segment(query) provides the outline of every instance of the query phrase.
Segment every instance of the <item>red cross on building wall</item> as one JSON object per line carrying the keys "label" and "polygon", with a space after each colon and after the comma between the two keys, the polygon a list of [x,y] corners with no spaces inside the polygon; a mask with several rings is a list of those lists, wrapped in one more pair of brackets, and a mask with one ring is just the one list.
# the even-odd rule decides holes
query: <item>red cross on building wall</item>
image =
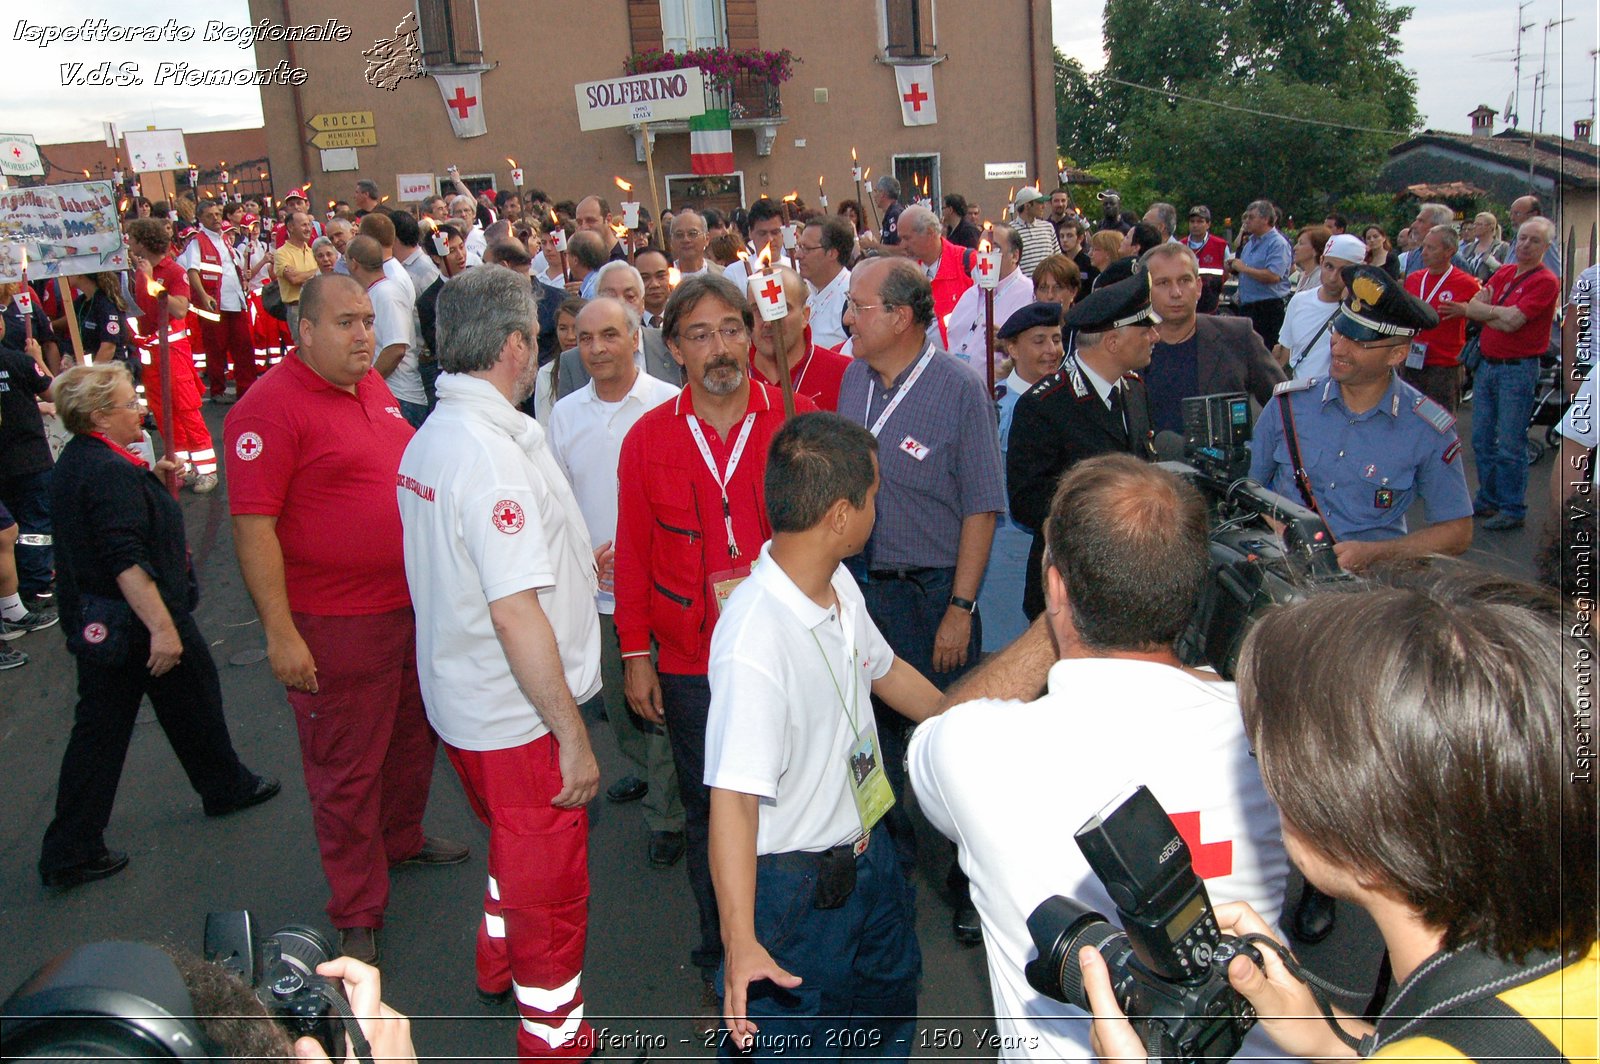
{"label": "red cross on building wall", "polygon": [[446,100],[447,106],[457,111],[458,117],[463,120],[467,118],[472,107],[477,105],[479,99],[475,96],[467,96],[463,87],[457,86],[453,97]]}
{"label": "red cross on building wall", "polygon": [[913,81],[909,92],[902,97],[904,101],[911,104],[914,112],[920,112],[922,108],[922,103],[928,99],[928,94],[921,89],[920,83]]}

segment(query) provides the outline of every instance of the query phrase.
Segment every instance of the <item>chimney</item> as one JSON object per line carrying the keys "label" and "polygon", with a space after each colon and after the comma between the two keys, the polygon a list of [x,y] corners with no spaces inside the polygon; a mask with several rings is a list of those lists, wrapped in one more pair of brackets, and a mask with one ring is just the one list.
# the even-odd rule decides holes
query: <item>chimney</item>
{"label": "chimney", "polygon": [[1593,118],[1581,118],[1574,121],[1574,128],[1573,139],[1583,143],[1590,143],[1592,139]]}
{"label": "chimney", "polygon": [[1471,125],[1471,136],[1476,137],[1492,137],[1494,118],[1498,112],[1484,104],[1481,104],[1469,114]]}

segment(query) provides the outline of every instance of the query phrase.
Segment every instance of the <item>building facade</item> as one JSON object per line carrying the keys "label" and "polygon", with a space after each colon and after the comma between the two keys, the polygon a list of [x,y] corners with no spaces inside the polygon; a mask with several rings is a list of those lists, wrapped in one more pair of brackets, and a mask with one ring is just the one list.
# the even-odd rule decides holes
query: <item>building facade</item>
{"label": "building facade", "polygon": [[[256,41],[256,66],[269,69],[281,61],[307,72],[302,84],[261,89],[268,148],[279,193],[310,181],[313,204],[349,197],[356,177],[370,178],[398,202],[401,175],[431,174],[435,188],[446,188],[451,164],[472,188],[512,188],[511,158],[524,170],[526,184],[560,199],[596,192],[621,200],[614,177],[634,183],[636,197],[649,207],[643,129],[622,127],[581,132],[573,85],[621,76],[630,54],[716,47],[742,52],[789,50],[793,55],[792,78],[775,88],[754,77],[737,78],[721,101],[732,114],[734,173],[706,178],[692,173],[686,121],[653,123],[656,188],[663,209],[689,204],[730,207],[795,193],[817,207],[819,178],[831,208],[857,193],[850,176],[852,147],[872,178],[893,173],[937,201],[944,192],[961,192],[998,220],[1010,190],[1039,179],[1047,189],[1055,184],[1054,107],[1049,0],[670,0],[383,0],[361,5],[275,0],[250,0],[251,22],[300,27],[334,18],[351,30],[347,41]],[[424,73],[385,89],[368,84],[369,48],[396,35],[409,16],[414,22]],[[902,120],[895,65],[931,64],[937,124],[908,126]],[[475,102],[465,91],[454,97],[487,127],[484,135],[458,138],[436,76],[480,75]]]}

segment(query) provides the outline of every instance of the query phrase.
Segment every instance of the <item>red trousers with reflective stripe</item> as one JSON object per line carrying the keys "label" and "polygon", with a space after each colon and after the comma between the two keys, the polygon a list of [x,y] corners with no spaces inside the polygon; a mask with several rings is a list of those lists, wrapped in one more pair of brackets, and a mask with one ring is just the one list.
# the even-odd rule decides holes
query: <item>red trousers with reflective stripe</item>
{"label": "red trousers with reflective stripe", "polygon": [[234,373],[237,397],[242,397],[255,379],[257,371],[253,338],[247,311],[218,311],[222,320],[218,322],[200,318],[200,332],[207,355],[206,373],[211,395],[216,396],[224,394],[226,374],[231,362]]}
{"label": "red trousers with reflective stripe", "polygon": [[337,617],[293,613],[293,621],[316,662],[318,692],[287,691],[299,734],[303,768],[322,865],[332,893],[326,911],[335,928],[381,927],[389,893],[389,866],[413,856],[423,845],[422,819],[431,783],[438,739],[426,719],[415,664],[415,623],[411,608],[373,615]]}
{"label": "red trousers with reflective stripe", "polygon": [[498,991],[513,986],[521,1019],[517,1042],[519,1060],[583,1059],[595,1050],[594,1032],[583,1016],[581,977],[586,938],[589,886],[587,862],[588,815],[585,809],[557,809],[549,803],[562,789],[558,743],[549,734],[528,744],[496,751],[468,751],[445,745],[475,811],[491,829],[488,862],[490,882],[478,935],[477,978],[480,989]]}
{"label": "red trousers with reflective stripe", "polygon": [[[199,454],[195,464],[200,472],[217,472],[214,447],[207,427],[201,415],[201,392],[187,339],[169,343],[174,409],[173,440],[164,441],[167,450],[186,456]],[[150,362],[142,366],[141,381],[144,387],[146,402],[159,432],[164,430],[161,383],[158,348],[141,352],[141,359],[148,357]]]}

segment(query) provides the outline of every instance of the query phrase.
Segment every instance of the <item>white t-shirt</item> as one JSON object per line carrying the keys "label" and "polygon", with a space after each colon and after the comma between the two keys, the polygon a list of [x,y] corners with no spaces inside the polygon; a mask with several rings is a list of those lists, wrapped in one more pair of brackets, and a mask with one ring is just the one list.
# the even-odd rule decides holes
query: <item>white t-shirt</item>
{"label": "white t-shirt", "polygon": [[845,342],[849,335],[842,325],[844,306],[851,274],[849,268],[843,268],[823,289],[814,289],[807,281],[808,295],[807,304],[811,311],[810,322],[813,342],[818,345],[836,349]]}
{"label": "white t-shirt", "polygon": [[958,843],[960,865],[971,879],[971,897],[981,916],[996,1014],[1001,1033],[1023,1049],[1001,1054],[1003,1059],[1083,1059],[1091,1057],[1087,1014],[1035,992],[1023,977],[1024,966],[1036,953],[1025,921],[1041,902],[1059,893],[1115,920],[1115,907],[1071,837],[1084,822],[1132,784],[1146,784],[1183,832],[1213,904],[1241,899],[1255,908],[1271,926],[1279,917],[1288,870],[1278,816],[1251,758],[1233,683],[1206,682],[1172,666],[1124,659],[1099,658],[1058,661],[1051,669],[1046,697],[1031,703],[984,700],[958,706],[918,727],[908,747],[909,778],[928,821]]}
{"label": "white t-shirt", "polygon": [[[592,548],[615,539],[618,501],[618,463],[622,441],[634,424],[648,411],[679,394],[680,389],[640,371],[628,393],[618,402],[605,402],[598,397],[593,381],[558,401],[550,414],[548,438],[551,450],[572,488],[589,530]],[[614,612],[614,594],[601,590],[596,600],[600,612],[609,615]]]}
{"label": "white t-shirt", "polygon": [[196,235],[177,258],[177,264],[187,270],[197,270],[209,278],[211,265],[203,261],[198,246],[198,240],[210,240],[219,260],[216,265],[222,272],[216,275],[220,280],[219,309],[223,311],[236,312],[244,309],[244,294],[232,249],[220,233],[213,233],[202,226],[197,228]]}
{"label": "white t-shirt", "polygon": [[549,729],[517,684],[491,622],[489,603],[534,587],[555,635],[567,684],[578,703],[594,695],[600,688],[599,623],[594,604],[595,568],[588,532],[571,491],[546,443],[543,429],[516,409],[488,381],[449,372],[438,379],[439,404],[403,452],[397,483],[407,577],[416,611],[419,679],[429,719],[442,740],[462,750],[501,750],[535,741]]}
{"label": "white t-shirt", "polygon": [[855,840],[863,830],[850,789],[847,760],[861,733],[875,730],[870,687],[892,667],[894,654],[868,615],[859,587],[841,564],[831,578],[839,607],[825,610],[806,596],[770,556],[770,543],[764,545],[751,575],[734,592],[713,633],[708,668],[710,696],[706,737],[705,785],[760,797],[756,854],[823,850]]}
{"label": "white t-shirt", "polygon": [[410,301],[414,304],[416,297],[416,290],[414,282],[403,264],[397,259],[392,256],[383,260],[383,270],[386,278],[396,281],[407,294]]}
{"label": "white t-shirt", "polygon": [[1331,362],[1331,326],[1322,328],[1331,315],[1338,312],[1340,304],[1321,301],[1319,287],[1294,294],[1288,302],[1278,342],[1290,351],[1288,366],[1295,379],[1328,379]]}
{"label": "white t-shirt", "polygon": [[[369,287],[368,294],[374,309],[375,355],[394,344],[405,344],[406,352],[386,379],[390,391],[398,399],[421,405],[427,401],[418,367],[420,345],[413,300],[407,298],[407,289],[390,277],[386,276]],[[396,263],[396,267],[404,276],[404,269]]]}

